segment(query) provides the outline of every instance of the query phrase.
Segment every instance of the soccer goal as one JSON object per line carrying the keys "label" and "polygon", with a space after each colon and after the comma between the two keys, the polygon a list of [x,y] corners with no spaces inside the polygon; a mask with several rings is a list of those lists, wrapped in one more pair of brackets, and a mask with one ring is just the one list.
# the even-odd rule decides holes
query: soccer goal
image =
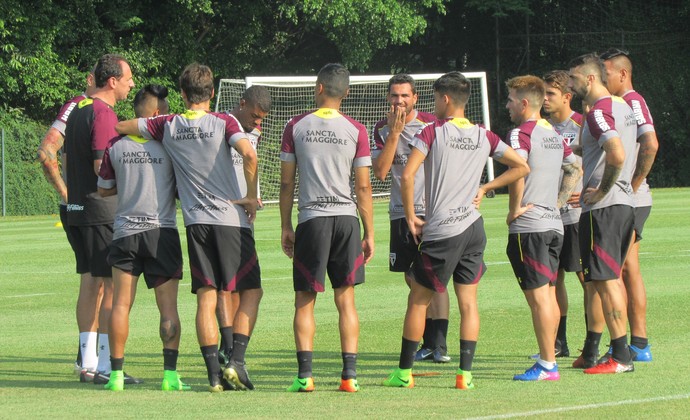
{"label": "soccer goal", "polygon": [[[315,108],[314,95],[315,76],[299,76],[297,77],[248,77],[244,79],[221,79],[217,94],[215,111],[222,112],[231,110],[237,105],[242,94],[247,87],[254,85],[263,85],[269,90],[273,100],[272,110],[262,122],[262,140],[258,148],[261,195],[264,203],[275,203],[279,200],[280,180],[280,151],[282,132],[287,122],[294,116]],[[376,75],[372,76],[350,76],[350,94],[342,101],[341,111],[365,125],[370,134],[376,122],[384,118],[389,108],[386,98],[388,81],[392,75]],[[466,112],[468,119],[475,123],[480,123],[490,130],[486,74],[482,72],[463,73],[472,83],[471,95]],[[433,113],[433,82],[443,74],[413,74],[419,99],[416,108],[422,111]],[[374,196],[385,196],[389,194],[390,186],[390,176],[383,182],[375,178],[372,170],[372,187]],[[489,158],[482,179],[482,184],[493,179],[493,163]]]}

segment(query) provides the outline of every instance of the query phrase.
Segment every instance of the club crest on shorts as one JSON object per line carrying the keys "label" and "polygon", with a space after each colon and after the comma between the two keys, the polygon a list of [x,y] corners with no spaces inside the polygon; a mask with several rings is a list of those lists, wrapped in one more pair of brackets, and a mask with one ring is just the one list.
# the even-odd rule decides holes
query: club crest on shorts
{"label": "club crest on shorts", "polygon": [[389,262],[391,266],[394,266],[396,261],[396,253],[390,253],[389,256]]}

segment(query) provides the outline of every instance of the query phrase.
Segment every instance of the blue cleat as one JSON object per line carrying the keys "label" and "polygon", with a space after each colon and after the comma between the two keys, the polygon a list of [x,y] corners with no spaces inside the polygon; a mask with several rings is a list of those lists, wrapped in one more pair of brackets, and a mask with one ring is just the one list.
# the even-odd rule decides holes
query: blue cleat
{"label": "blue cleat", "polygon": [[633,345],[629,346],[633,361],[638,362],[650,362],[653,360],[649,343],[645,348],[639,348]]}
{"label": "blue cleat", "polygon": [[522,374],[515,375],[513,379],[520,381],[538,381],[545,380],[554,381],[560,379],[560,375],[557,366],[550,370],[545,368],[538,363],[535,363],[532,367],[527,370]]}

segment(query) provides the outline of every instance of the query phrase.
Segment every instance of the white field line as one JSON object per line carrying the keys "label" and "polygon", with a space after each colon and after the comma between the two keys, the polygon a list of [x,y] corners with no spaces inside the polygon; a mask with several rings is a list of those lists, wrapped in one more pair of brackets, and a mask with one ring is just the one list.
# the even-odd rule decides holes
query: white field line
{"label": "white field line", "polygon": [[521,417],[526,417],[538,415],[595,409],[599,408],[620,406],[625,405],[642,404],[663,401],[667,401],[685,399],[690,399],[690,394],[682,394],[678,395],[672,395],[640,399],[625,400],[575,406],[546,409],[512,413],[470,418],[473,420],[480,420],[503,419]]}
{"label": "white field line", "polygon": [[53,295],[56,293],[36,293],[34,294],[26,294],[16,295],[12,295],[4,296],[7,298],[20,298],[29,297],[44,296]]}

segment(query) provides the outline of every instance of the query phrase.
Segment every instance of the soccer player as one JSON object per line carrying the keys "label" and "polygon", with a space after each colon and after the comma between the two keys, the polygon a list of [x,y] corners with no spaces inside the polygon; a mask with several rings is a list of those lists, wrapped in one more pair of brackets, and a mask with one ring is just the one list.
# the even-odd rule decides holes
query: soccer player
{"label": "soccer player", "polygon": [[637,124],[637,144],[636,163],[631,182],[634,195],[634,239],[623,266],[622,278],[627,292],[628,302],[628,315],[631,333],[630,349],[634,352],[633,361],[647,362],[653,360],[647,336],[646,314],[647,302],[645,289],[639,263],[639,250],[643,227],[651,211],[652,197],[646,178],[653,164],[658,148],[658,142],[651,114],[644,98],[634,90],[632,82],[633,66],[627,52],[613,47],[600,55],[606,67],[607,87],[612,94],[622,97],[633,110]]}
{"label": "soccer player", "polygon": [[[415,105],[418,99],[414,79],[406,74],[398,74],[389,79],[387,99],[391,106],[386,118],[376,123],[373,132],[373,144],[372,155],[374,175],[383,182],[388,173],[391,172],[391,193],[389,207],[390,226],[389,257],[389,270],[395,272],[403,272],[406,283],[412,282],[407,273],[414,257],[417,253],[417,245],[409,233],[403,209],[400,191],[400,178],[411,151],[410,142],[418,131],[436,119],[434,115],[416,110]],[[442,363],[450,361],[447,351],[446,339],[448,326],[449,299],[447,290],[434,295],[427,311],[422,347],[416,353],[415,360],[424,360],[431,359],[435,362]],[[415,185],[415,209],[417,216],[424,218],[424,173],[421,167],[416,174]]]}
{"label": "soccer player", "polygon": [[[527,163],[532,171],[523,179],[519,179],[509,186],[509,239],[506,251],[519,284],[531,309],[532,321],[540,351],[536,363],[523,374],[514,375],[514,381],[560,380],[554,345],[559,316],[554,284],[557,278],[559,256],[563,243],[563,227],[559,209],[565,204],[581,175],[581,166],[564,140],[546,120],[540,118],[540,110],[545,100],[546,92],[544,83],[540,78],[529,75],[509,79],[506,83],[509,92],[506,107],[509,111],[511,121],[519,126],[509,132],[508,137],[511,146]],[[559,185],[560,170],[563,170],[563,178]]]}
{"label": "soccer player", "polygon": [[[261,139],[261,123],[270,110],[272,103],[271,95],[266,88],[257,84],[246,89],[236,107],[228,113],[234,117],[246,133],[247,137],[255,151]],[[233,347],[233,322],[239,306],[239,293],[219,290],[216,314],[220,331],[220,338],[219,361],[224,365],[230,360]],[[246,195],[246,183],[244,177],[243,158],[236,150],[232,149],[233,164],[241,196]],[[257,196],[260,197],[259,183],[257,185]],[[258,197],[259,208],[263,207],[260,199]]]}
{"label": "soccer player", "polygon": [[[412,388],[415,384],[411,372],[416,351],[423,332],[426,309],[435,293],[445,290],[452,275],[461,316],[460,329],[460,363],[456,378],[456,388],[469,389],[474,387],[471,370],[479,331],[479,318],[476,295],[478,282],[486,269],[483,259],[486,237],[478,208],[486,191],[506,186],[529,173],[528,164],[493,133],[465,119],[465,109],[470,93],[470,82],[459,72],[450,72],[439,78],[434,84],[435,114],[439,120],[425,127],[411,142],[412,150],[400,180],[404,211],[411,235],[422,240],[410,270],[412,280],[404,326],[399,365],[383,383],[384,386]],[[425,220],[417,217],[414,206],[415,176],[423,162],[425,167],[425,191],[426,201]],[[508,170],[495,179],[480,187],[480,180],[484,165],[489,155],[509,166]]]}
{"label": "soccer player", "polygon": [[[574,272],[584,291],[584,280],[579,249],[578,225],[581,209],[577,203],[564,205],[560,210],[561,218],[564,229],[563,245],[559,257],[558,273],[555,287],[556,297],[560,314],[555,345],[555,357],[568,357],[570,354],[567,341],[567,327],[568,299],[565,277],[565,272]],[[543,79],[545,84],[545,97],[542,109],[548,114],[547,120],[552,126],[565,140],[568,146],[579,143],[579,136],[582,123],[582,115],[571,109],[572,93],[568,87],[568,72],[561,70],[555,70],[546,74]],[[578,200],[582,189],[582,181],[580,176],[571,198]],[[581,157],[575,155],[575,158],[581,167]]]}
{"label": "soccer player", "polygon": [[[72,98],[62,106],[56,118],[43,139],[37,151],[36,161],[40,163],[46,180],[51,184],[60,197],[59,212],[61,224],[70,244],[72,240],[68,226],[66,209],[67,197],[67,189],[65,180],[66,170],[66,155],[63,149],[66,125],[69,115],[78,103],[95,92],[93,69],[86,77],[86,89],[83,93]],[[77,317],[87,316],[86,321],[78,321],[78,325],[89,322],[93,325],[88,329],[95,331],[97,327],[97,317],[94,313],[88,314],[77,309]],[[78,348],[75,364],[75,373],[79,376],[81,372],[81,344]],[[82,283],[91,282],[90,273],[83,273],[79,275],[83,278]],[[93,351],[92,359],[97,358],[95,345],[89,350]],[[102,287],[99,294],[98,303],[102,297]],[[58,161],[59,154],[61,159],[61,166]]]}
{"label": "soccer player", "polygon": [[[281,149],[281,180],[280,201],[281,223],[281,243],[284,253],[293,260],[293,279],[295,294],[294,332],[299,373],[287,390],[293,392],[309,392],[314,390],[312,371],[313,342],[315,331],[314,306],[318,292],[324,292],[326,272],[330,279],[339,316],[339,329],[343,364],[340,391],[357,392],[359,388],[356,376],[356,366],[359,332],[359,322],[355,304],[354,286],[364,282],[364,265],[370,261],[374,252],[374,232],[369,168],[371,161],[367,130],[362,124],[339,112],[341,101],[347,96],[349,89],[349,72],[342,64],[332,63],[324,66],[318,73],[315,89],[315,101],[318,109],[293,117],[284,128]],[[295,232],[292,223],[292,211],[297,169],[299,172],[298,224]],[[357,213],[361,218],[363,229],[362,238]],[[351,175],[354,171],[354,192],[351,186]]]}
{"label": "soccer player", "polygon": [[[81,101],[70,113],[65,132],[66,141],[64,147],[68,160],[66,175],[68,199],[67,204],[67,222],[77,263],[77,273],[91,273],[82,277],[77,307],[82,353],[82,370],[79,380],[103,384],[108,382],[111,368],[108,335],[108,327],[112,301],[112,270],[107,261],[108,247],[112,239],[114,216],[117,202],[115,197],[104,198],[97,194],[97,179],[102,158],[106,147],[117,134],[114,128],[118,120],[113,108],[117,102],[126,99],[134,84],[130,67],[125,58],[116,54],[107,54],[99,58],[94,70],[95,93]],[[94,360],[96,340],[98,340],[98,358]],[[139,380],[127,377],[127,383],[135,383]],[[104,295],[98,299],[101,287]]]}
{"label": "soccer player", "polygon": [[[182,276],[182,254],[176,220],[174,175],[171,160],[159,142],[149,141],[137,136],[124,136],[114,140],[105,152],[99,174],[98,191],[102,197],[117,195],[117,208],[114,226],[113,241],[110,245],[108,259],[113,268],[113,307],[109,324],[111,361],[112,369],[108,383],[104,385],[105,389],[121,392],[124,388],[124,350],[129,331],[129,314],[135,299],[139,276],[143,273],[149,289],[153,288],[160,314],[159,332],[163,345],[164,371],[162,390],[186,390],[191,389],[181,381],[176,369],[181,329],[177,308],[178,281]],[[168,113],[167,88],[157,85],[147,85],[137,93],[133,100],[136,117],[150,117]]]}
{"label": "soccer player", "polygon": [[584,372],[590,374],[633,372],[634,367],[627,341],[627,306],[624,292],[616,281],[620,275],[633,233],[633,192],[630,184],[635,164],[636,124],[632,109],[620,98],[611,96],[606,87],[606,74],[603,62],[594,54],[586,54],[572,60],[569,66],[569,87],[591,108],[586,117],[581,138],[581,149],[584,170],[583,191],[581,198],[582,212],[580,220],[580,246],[585,282],[593,284],[593,288],[600,297],[606,324],[611,338],[612,356],[597,364],[598,347],[602,332],[591,325],[593,293],[587,293],[588,330],[582,355]]}
{"label": "soccer player", "polygon": [[[201,352],[207,368],[210,392],[220,392],[231,389],[250,390],[255,389],[246,370],[245,355],[262,295],[260,269],[251,228],[257,209],[257,160],[255,151],[238,121],[224,113],[209,113],[210,101],[214,94],[212,70],[208,67],[194,62],[185,68],[180,78],[182,97],[188,109],[184,114],[160,116],[148,119],[136,119],[118,123],[117,130],[122,134],[141,134],[145,139],[161,141],[172,161],[186,229],[193,292],[197,297],[196,329]],[[218,352],[218,325],[216,319],[217,294],[219,290],[240,291],[240,304],[234,322],[234,346],[231,360],[221,369]],[[236,149],[243,159],[243,167],[247,193],[243,198],[233,168],[231,148]]]}

